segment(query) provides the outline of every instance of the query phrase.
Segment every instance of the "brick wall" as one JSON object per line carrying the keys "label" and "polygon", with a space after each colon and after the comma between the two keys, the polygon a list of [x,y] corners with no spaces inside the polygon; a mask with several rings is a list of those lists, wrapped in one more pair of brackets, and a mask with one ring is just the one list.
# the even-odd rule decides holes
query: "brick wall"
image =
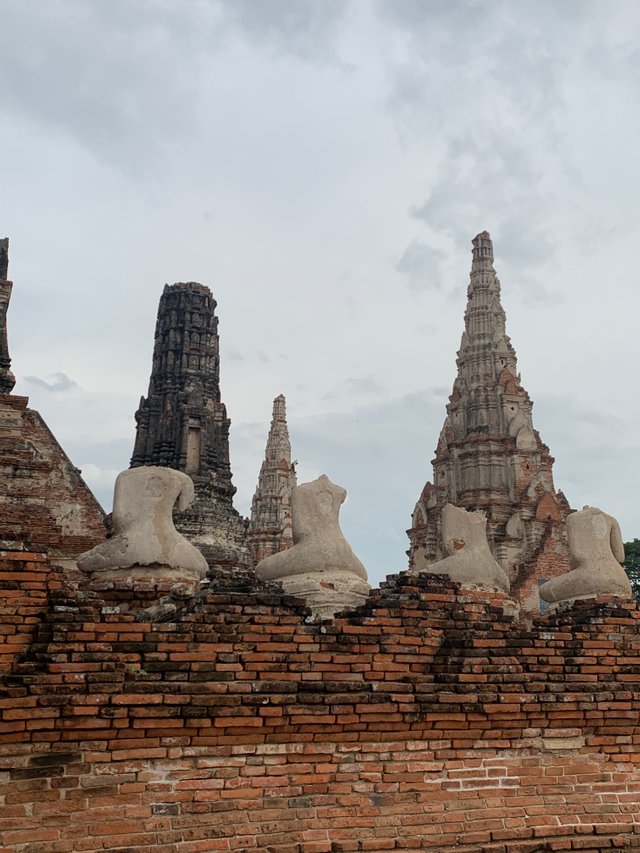
{"label": "brick wall", "polygon": [[19,656],[26,651],[41,620],[46,613],[48,604],[47,588],[62,587],[62,579],[51,572],[51,568],[42,554],[22,552],[10,554],[0,552],[0,673],[10,672]]}
{"label": "brick wall", "polygon": [[214,578],[194,600],[176,600],[175,622],[152,622],[117,612],[115,591],[106,606],[95,592],[74,590],[34,555],[4,553],[0,580],[16,621],[3,628],[5,673],[0,692],[0,842],[2,849],[21,851],[168,851],[266,850],[272,853],[338,853],[342,851],[510,851],[640,849],[640,637],[636,604],[600,600],[530,621],[518,621],[507,597],[466,594],[435,576],[392,578],[354,615],[321,624],[312,622],[302,607],[255,580],[248,570]]}
{"label": "brick wall", "polygon": [[54,562],[66,562],[105,540],[104,512],[82,479],[81,473],[69,459],[38,412],[27,408],[28,398],[0,393],[0,547],[23,547],[28,550],[46,551]]}

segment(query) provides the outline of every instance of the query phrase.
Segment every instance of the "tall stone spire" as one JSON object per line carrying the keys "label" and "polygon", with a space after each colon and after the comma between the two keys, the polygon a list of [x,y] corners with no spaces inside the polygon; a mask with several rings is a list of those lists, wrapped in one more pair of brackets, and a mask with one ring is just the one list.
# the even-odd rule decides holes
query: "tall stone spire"
{"label": "tall stone spire", "polygon": [[0,242],[0,393],[10,394],[15,385],[15,378],[10,369],[11,361],[9,353],[7,326],[7,315],[12,289],[12,282],[7,280],[8,270],[8,258],[9,238],[2,238]]}
{"label": "tall stone spire", "polygon": [[256,563],[276,553],[290,548],[293,542],[291,515],[291,494],[297,483],[295,468],[291,461],[291,448],[286,419],[286,404],[284,395],[280,395],[274,399],[272,419],[266,446],[265,458],[262,464],[256,489],[253,499],[248,534],[249,549]]}
{"label": "tall stone spire", "polygon": [[137,432],[130,467],[150,465],[171,467],[189,474],[194,481],[196,498],[190,509],[176,515],[176,527],[202,551],[210,564],[226,567],[249,564],[250,560],[246,546],[246,522],[232,506],[234,492],[229,457],[229,435],[230,421],[220,395],[218,319],[215,314],[216,302],[208,287],[191,282],[165,286],[160,301],[156,326],[152,369],[147,398],[142,397],[136,414]]}
{"label": "tall stone spire", "polygon": [[532,423],[532,402],[520,382],[515,351],[506,333],[505,314],[500,301],[500,285],[493,266],[493,247],[488,231],[475,236],[464,331],[457,359],[457,373],[433,463],[433,483],[427,482],[413,512],[409,552],[410,569],[418,570],[442,557],[440,518],[443,506],[449,502],[468,510],[483,510],[487,516],[487,535],[493,554],[511,579],[512,591],[529,610],[538,609],[538,584],[567,570],[568,558],[564,522],[570,510],[563,493],[555,491],[552,472],[553,460]]}

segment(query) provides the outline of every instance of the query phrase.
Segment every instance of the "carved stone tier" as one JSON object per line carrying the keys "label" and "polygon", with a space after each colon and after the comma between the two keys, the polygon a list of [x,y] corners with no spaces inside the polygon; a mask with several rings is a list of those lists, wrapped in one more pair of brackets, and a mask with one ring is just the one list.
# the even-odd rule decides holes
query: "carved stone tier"
{"label": "carved stone tier", "polygon": [[443,557],[441,514],[447,502],[468,510],[483,510],[487,517],[487,537],[493,554],[510,579],[512,593],[529,611],[539,608],[538,585],[565,571],[569,562],[564,521],[571,510],[563,494],[555,491],[552,471],[553,459],[532,422],[532,403],[520,380],[515,351],[506,332],[506,317],[500,301],[500,284],[493,267],[493,247],[487,231],[475,236],[464,331],[457,359],[457,373],[433,463],[433,482],[427,482],[413,512],[409,554],[410,570],[419,570]]}

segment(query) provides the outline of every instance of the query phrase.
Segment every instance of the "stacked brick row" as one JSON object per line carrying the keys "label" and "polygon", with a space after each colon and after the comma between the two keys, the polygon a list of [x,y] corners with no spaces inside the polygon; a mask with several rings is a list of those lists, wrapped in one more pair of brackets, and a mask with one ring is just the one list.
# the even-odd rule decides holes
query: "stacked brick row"
{"label": "stacked brick row", "polygon": [[18,552],[0,554],[0,673],[10,672],[19,656],[28,648],[48,606],[48,586],[62,586],[60,579],[53,574],[44,556],[36,553]]}
{"label": "stacked brick row", "polygon": [[175,621],[164,623],[121,613],[94,594],[72,589],[32,555],[2,555],[4,597],[15,601],[16,631],[4,636],[6,654],[0,701],[0,846],[18,853],[111,850],[167,851],[266,850],[275,853],[344,853],[387,850],[480,851],[499,853],[640,847],[640,653],[639,614],[634,603],[583,602],[571,610],[528,622],[517,621],[508,598],[464,593],[436,576],[393,577],[356,612],[327,623],[312,622],[301,605],[256,581],[248,570],[215,578],[192,600],[179,602]]}

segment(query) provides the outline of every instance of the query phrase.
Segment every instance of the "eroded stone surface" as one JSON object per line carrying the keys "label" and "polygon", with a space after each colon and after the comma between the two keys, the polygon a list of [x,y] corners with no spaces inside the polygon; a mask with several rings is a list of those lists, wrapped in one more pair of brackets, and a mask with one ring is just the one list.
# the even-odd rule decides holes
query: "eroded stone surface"
{"label": "eroded stone surface", "polygon": [[487,590],[497,590],[509,593],[510,586],[509,578],[492,555],[486,538],[486,516],[481,512],[470,512],[447,503],[442,512],[442,533],[445,558],[422,569],[421,571],[436,574],[445,574],[464,587],[475,587]]}
{"label": "eroded stone surface", "polygon": [[325,571],[327,572],[312,572],[294,575],[280,579],[283,590],[288,594],[303,599],[314,615],[323,618],[331,618],[341,611],[354,609],[365,601],[371,588],[368,582],[349,572]]}
{"label": "eroded stone surface", "polygon": [[117,477],[114,490],[113,537],[79,557],[78,565],[83,571],[108,576],[136,575],[144,578],[151,571],[177,578],[189,577],[202,578],[207,572],[207,563],[203,555],[176,530],[171,514],[175,503],[180,510],[186,510],[194,499],[194,485],[189,475],[168,468],[145,466],[121,472]]}
{"label": "eroded stone surface", "polygon": [[330,481],[325,474],[314,481],[300,485],[292,491],[293,546],[289,549],[273,555],[261,561],[256,568],[257,574],[264,580],[280,580],[287,592],[304,597],[310,607],[325,616],[332,615],[339,610],[362,603],[369,590],[366,569],[353,552],[339,526],[339,510],[346,497],[346,490]]}
{"label": "eroded stone surface", "polygon": [[617,520],[600,509],[586,506],[582,510],[571,514],[566,518],[571,570],[565,574],[542,585],[540,589],[540,598],[549,603],[557,603],[601,595],[608,595],[628,599],[633,597],[631,584],[621,564],[624,560],[624,549],[620,529]]}

